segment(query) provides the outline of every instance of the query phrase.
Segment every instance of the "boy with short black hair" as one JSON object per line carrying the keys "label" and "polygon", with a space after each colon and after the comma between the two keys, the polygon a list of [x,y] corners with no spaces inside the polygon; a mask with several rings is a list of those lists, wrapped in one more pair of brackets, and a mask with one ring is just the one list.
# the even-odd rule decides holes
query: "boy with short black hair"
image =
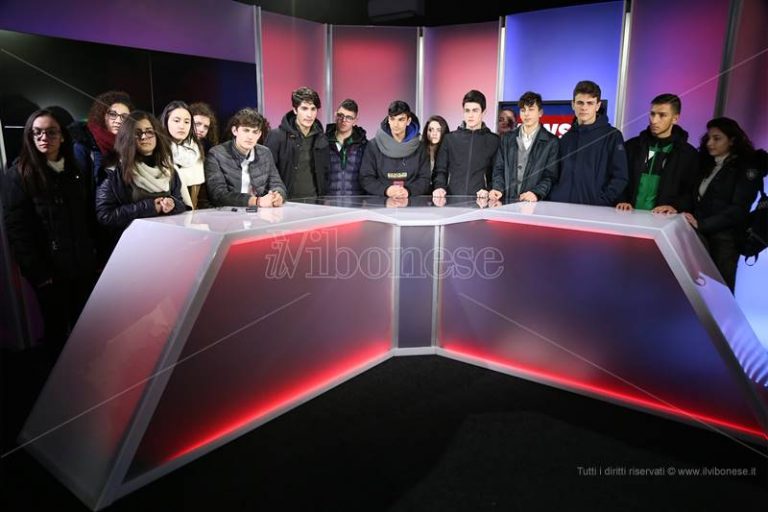
{"label": "boy with short black hair", "polygon": [[629,168],[629,183],[616,209],[630,211],[634,209],[649,210],[655,213],[666,213],[670,214],[692,211],[694,200],[694,191],[698,170],[698,152],[688,141],[688,133],[677,125],[681,111],[681,102],[679,97],[673,94],[666,93],[657,96],[651,102],[648,127],[637,136],[625,142]]}
{"label": "boy with short black hair", "polygon": [[521,120],[521,124],[511,132],[503,135],[495,161],[493,176],[493,189],[488,196],[492,200],[498,200],[503,197],[508,201],[517,200],[534,202],[545,198],[558,177],[558,167],[559,143],[557,137],[542,127],[540,120],[543,112],[542,96],[537,93],[529,91],[521,96],[518,102]]}
{"label": "boy with short black hair", "polygon": [[429,158],[424,150],[419,138],[420,127],[418,118],[412,113],[409,105],[404,101],[396,100],[389,105],[387,117],[383,120],[375,137],[366,149],[360,171],[360,182],[364,190],[371,195],[384,196],[391,198],[403,198],[426,194],[429,189],[430,181]]}
{"label": "boy with short black hair", "polygon": [[572,104],[576,122],[572,127],[560,140],[561,169],[559,180],[554,186],[548,198],[553,201],[604,206],[616,206],[628,182],[627,162],[622,133],[610,125],[606,115],[599,113],[602,105],[600,87],[592,81],[581,81],[574,87]]}
{"label": "boy with short black hair", "polygon": [[499,136],[491,132],[482,120],[486,109],[486,98],[481,91],[471,90],[465,94],[462,103],[464,120],[458,129],[445,135],[436,158],[433,180],[433,197],[444,197],[448,194],[453,195],[471,195],[486,198],[491,187],[491,177],[494,160],[499,144]]}
{"label": "boy with short black hair", "polygon": [[329,167],[327,176],[326,191],[327,195],[339,196],[364,195],[365,193],[360,184],[359,173],[363,158],[367,145],[366,131],[357,124],[359,108],[357,103],[351,99],[346,99],[341,102],[336,111],[336,122],[328,125],[325,130],[329,145]]}

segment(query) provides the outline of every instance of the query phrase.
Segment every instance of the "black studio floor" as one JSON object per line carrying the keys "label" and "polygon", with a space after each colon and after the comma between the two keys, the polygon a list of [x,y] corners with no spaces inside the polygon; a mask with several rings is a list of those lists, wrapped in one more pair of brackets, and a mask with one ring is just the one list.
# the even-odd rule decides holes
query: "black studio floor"
{"label": "black studio floor", "polygon": [[[343,510],[366,511],[708,510],[762,509],[768,501],[768,460],[765,447],[746,447],[721,435],[439,357],[404,357],[392,359],[223,447],[154,482],[106,508],[110,511],[199,510],[241,511]],[[15,438],[51,366],[41,350],[2,354],[2,511],[88,510],[23,450],[5,455],[16,446]],[[595,476],[579,475],[579,468],[597,467],[756,468],[755,477]]]}

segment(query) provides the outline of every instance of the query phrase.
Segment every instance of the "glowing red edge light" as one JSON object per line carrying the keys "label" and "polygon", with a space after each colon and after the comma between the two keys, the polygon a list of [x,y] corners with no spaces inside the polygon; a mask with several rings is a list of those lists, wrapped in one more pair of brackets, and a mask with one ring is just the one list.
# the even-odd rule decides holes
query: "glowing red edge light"
{"label": "glowing red edge light", "polygon": [[359,227],[366,222],[372,222],[364,219],[352,220],[341,221],[334,223],[330,221],[327,223],[319,224],[303,227],[297,227],[287,230],[280,230],[257,235],[235,240],[231,242],[230,247],[234,247],[275,238],[284,238],[300,234],[314,231],[331,229],[336,228],[346,228]]}
{"label": "glowing red edge light", "polygon": [[316,392],[326,387],[330,384],[340,379],[345,380],[354,376],[362,369],[389,352],[391,348],[391,343],[387,341],[381,343],[354,357],[335,364],[316,375],[311,379],[303,382],[284,391],[268,402],[259,406],[255,409],[244,412],[240,418],[230,422],[203,439],[165,458],[161,463],[164,464],[194,452],[238,430],[255,421]]}
{"label": "glowing red edge light", "polygon": [[707,424],[717,425],[733,430],[742,432],[768,440],[768,433],[749,427],[721,419],[680,408],[657,403],[652,401],[605,388],[584,383],[569,378],[539,370],[518,365],[476,353],[476,352],[462,348],[449,347],[444,344],[443,351],[464,357],[477,360],[513,370],[515,372],[560,384],[568,388],[577,389],[629,403],[645,408],[664,412],[678,417],[697,420]]}

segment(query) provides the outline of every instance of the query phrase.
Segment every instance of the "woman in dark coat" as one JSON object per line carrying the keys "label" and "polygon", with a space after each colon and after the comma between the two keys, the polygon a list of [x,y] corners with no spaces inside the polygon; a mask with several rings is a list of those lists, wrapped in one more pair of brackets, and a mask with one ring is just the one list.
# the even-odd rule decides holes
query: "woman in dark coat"
{"label": "woman in dark coat", "polygon": [[721,117],[710,120],[707,124],[707,133],[702,137],[699,150],[701,159],[700,173],[694,193],[696,198],[693,213],[684,214],[689,223],[697,230],[711,257],[732,292],[735,287],[737,265],[749,212],[758,192],[761,178],[754,170],[748,172],[754,153],[752,142],[735,120]]}
{"label": "woman in dark coat", "polygon": [[142,111],[133,111],[117,133],[115,148],[118,161],[115,167],[107,169],[107,176],[96,191],[96,215],[98,222],[121,233],[134,219],[181,213],[186,210],[181,197],[181,182],[174,168],[167,138],[157,135],[163,133],[163,128],[154,116]]}
{"label": "woman in dark coat", "polygon": [[38,110],[29,117],[24,128],[22,149],[18,159],[4,177],[3,195],[4,215],[9,244],[22,273],[35,290],[43,317],[45,342],[55,349],[60,349],[74,325],[95,283],[97,273],[94,237],[95,225],[90,177],[84,174],[77,165],[73,155],[71,138],[56,114],[49,110]]}
{"label": "woman in dark coat", "polygon": [[111,157],[114,150],[115,138],[120,127],[127,118],[129,113],[133,108],[131,100],[127,93],[119,91],[108,91],[97,96],[90,109],[87,122],[77,122],[70,125],[69,129],[74,141],[74,156],[79,166],[91,179],[94,187],[98,186],[105,176],[103,171],[106,161]]}

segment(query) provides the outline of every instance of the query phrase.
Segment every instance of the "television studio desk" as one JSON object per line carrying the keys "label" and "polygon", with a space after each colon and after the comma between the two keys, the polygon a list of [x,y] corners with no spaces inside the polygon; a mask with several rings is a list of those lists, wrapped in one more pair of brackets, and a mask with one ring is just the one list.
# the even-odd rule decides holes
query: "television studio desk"
{"label": "television studio desk", "polygon": [[551,203],[520,203],[480,209],[473,198],[451,197],[443,208],[431,204],[431,198],[412,198],[407,208],[388,208],[383,198],[357,197],[247,212],[243,209],[221,208],[133,222],[123,235],[23,429],[20,441],[88,506],[96,510],[393,356],[435,354],[767,444],[768,349],[758,340],[693,230],[681,216],[662,216],[597,207]]}

